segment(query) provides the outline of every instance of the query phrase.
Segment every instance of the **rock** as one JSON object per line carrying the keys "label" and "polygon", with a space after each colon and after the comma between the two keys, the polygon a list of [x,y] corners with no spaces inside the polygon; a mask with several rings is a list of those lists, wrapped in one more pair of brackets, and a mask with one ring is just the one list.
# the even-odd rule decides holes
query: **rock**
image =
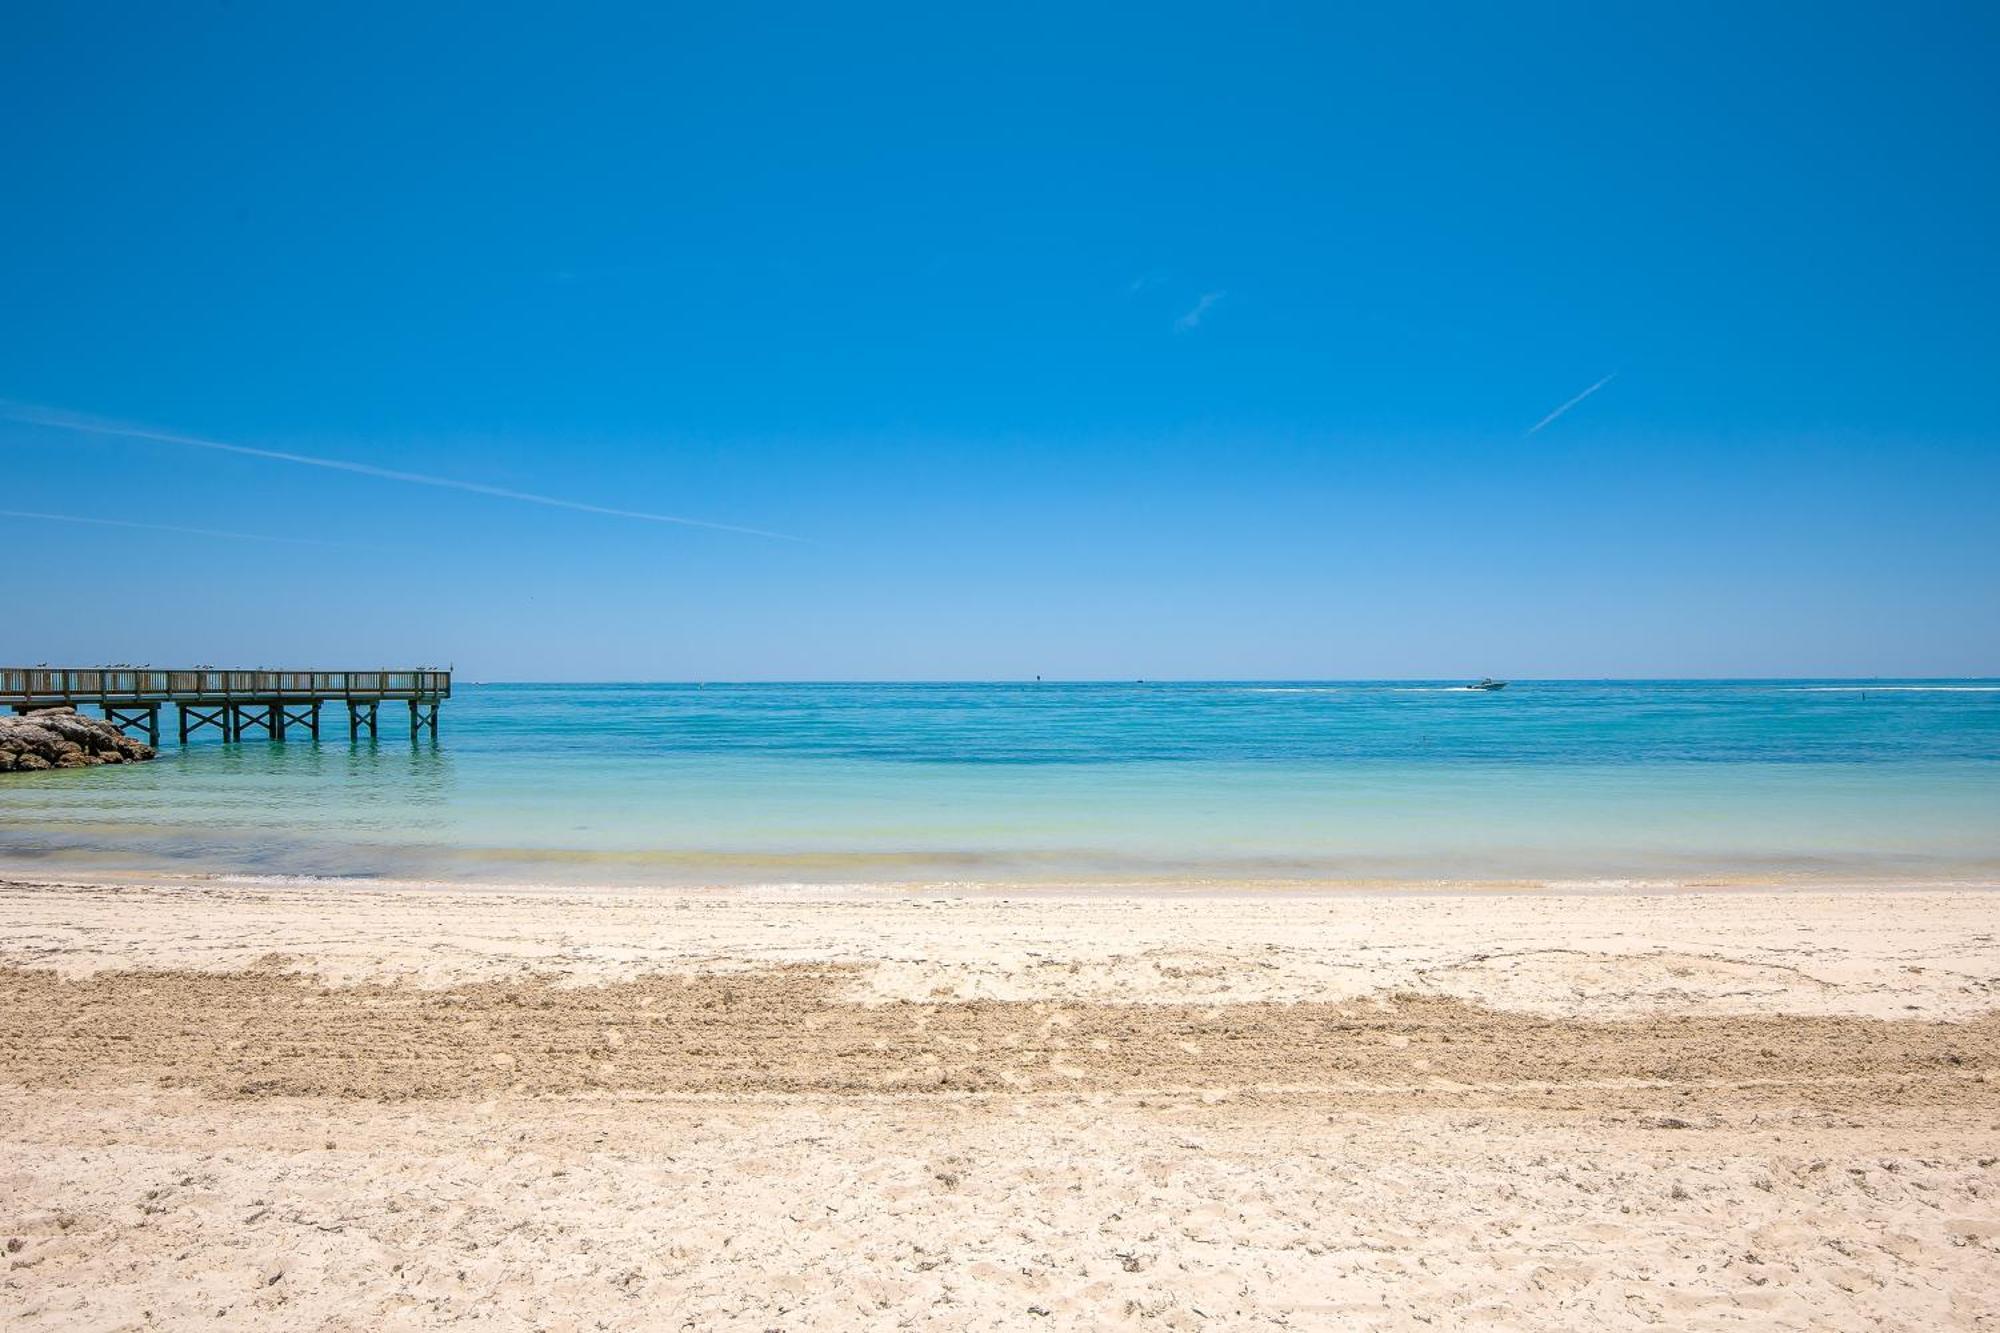
{"label": "rock", "polygon": [[44,771],[150,760],[157,754],[153,747],[128,737],[109,721],[81,716],[69,707],[36,711],[26,715],[0,715],[0,772]]}

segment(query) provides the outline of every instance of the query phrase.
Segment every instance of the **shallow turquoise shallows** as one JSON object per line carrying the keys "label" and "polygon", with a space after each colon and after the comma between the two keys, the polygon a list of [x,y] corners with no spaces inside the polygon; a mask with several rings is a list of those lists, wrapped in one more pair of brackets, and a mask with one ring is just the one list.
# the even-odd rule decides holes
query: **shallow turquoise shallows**
{"label": "shallow turquoise shallows", "polygon": [[0,777],[0,868],[26,874],[151,871],[607,884],[1410,880],[1679,881],[1704,877],[2000,879],[2000,685],[1992,682],[1520,682],[1493,694],[1417,683],[842,685],[464,685],[445,707],[440,739],[411,744],[385,709],[381,741],[351,746],[336,714],[323,741],[168,744],[154,765]]}

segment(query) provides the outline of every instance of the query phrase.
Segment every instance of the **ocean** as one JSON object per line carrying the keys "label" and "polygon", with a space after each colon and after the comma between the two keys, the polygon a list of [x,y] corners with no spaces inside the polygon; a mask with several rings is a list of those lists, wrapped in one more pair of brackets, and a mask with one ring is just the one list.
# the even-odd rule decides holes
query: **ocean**
{"label": "ocean", "polygon": [[1519,682],[1492,694],[1424,682],[461,685],[443,710],[440,738],[411,743],[385,706],[380,741],[349,744],[343,712],[328,711],[324,740],[167,743],[154,764],[0,777],[0,870],[21,874],[162,873],[566,884],[1160,884],[1521,881],[1598,887],[1714,881],[2000,880],[2000,683],[1988,681]]}

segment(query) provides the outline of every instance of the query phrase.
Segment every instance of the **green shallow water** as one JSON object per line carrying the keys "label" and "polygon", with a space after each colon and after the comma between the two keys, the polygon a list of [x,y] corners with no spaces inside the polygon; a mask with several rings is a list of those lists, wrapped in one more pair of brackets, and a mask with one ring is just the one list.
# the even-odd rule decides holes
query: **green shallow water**
{"label": "green shallow water", "polygon": [[17,873],[176,872],[587,883],[1028,882],[1279,880],[1682,880],[1709,877],[2000,879],[2000,685],[1992,682],[1522,682],[1493,695],[1422,683],[462,686],[446,707],[437,743],[394,737],[351,746],[340,718],[322,742],[172,743],[154,765],[0,778],[0,867]]}

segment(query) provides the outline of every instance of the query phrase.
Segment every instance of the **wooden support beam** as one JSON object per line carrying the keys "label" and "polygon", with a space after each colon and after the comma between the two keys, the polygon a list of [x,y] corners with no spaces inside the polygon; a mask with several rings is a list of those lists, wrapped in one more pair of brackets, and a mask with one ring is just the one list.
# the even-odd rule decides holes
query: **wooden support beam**
{"label": "wooden support beam", "polygon": [[222,732],[225,741],[234,739],[228,704],[203,707],[183,702],[179,707],[180,737],[181,743],[185,744],[191,733],[198,731],[202,726],[213,726]]}
{"label": "wooden support beam", "polygon": [[102,705],[106,720],[122,730],[129,728],[143,728],[146,732],[149,744],[157,748],[159,742],[158,703],[148,702],[129,704],[118,704],[107,702]]}
{"label": "wooden support beam", "polygon": [[278,719],[278,738],[283,738],[289,725],[296,725],[306,728],[316,742],[321,734],[319,717],[321,704],[317,699],[296,707],[280,703],[274,705]]}
{"label": "wooden support beam", "polygon": [[263,727],[269,739],[281,739],[283,734],[277,705],[270,703],[233,703],[227,706],[231,716],[232,739],[241,741],[249,728]]}

